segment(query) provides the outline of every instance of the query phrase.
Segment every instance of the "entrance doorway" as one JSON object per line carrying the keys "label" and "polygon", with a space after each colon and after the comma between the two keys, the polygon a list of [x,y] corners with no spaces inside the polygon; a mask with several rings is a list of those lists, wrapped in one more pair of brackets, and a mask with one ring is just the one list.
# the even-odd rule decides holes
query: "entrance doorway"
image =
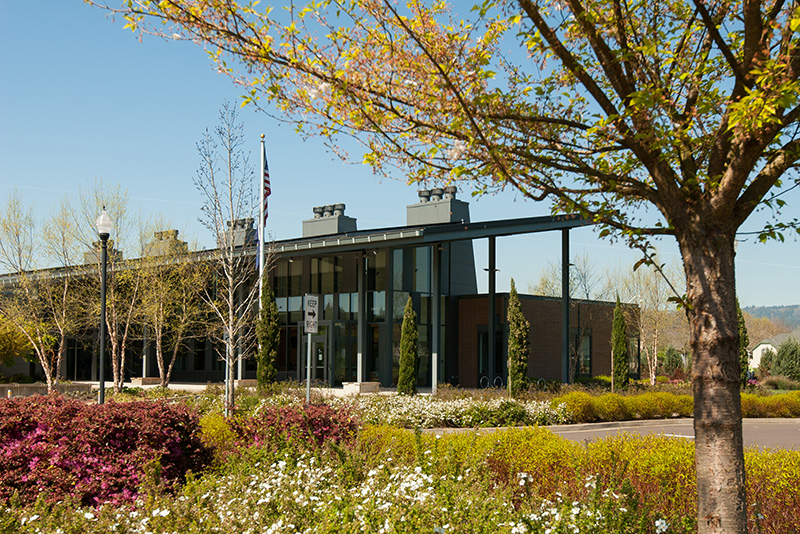
{"label": "entrance doorway", "polygon": [[[316,382],[320,382],[324,385],[330,385],[331,381],[330,364],[330,359],[328,347],[328,338],[327,333],[320,333],[310,335],[311,351],[311,379]],[[301,335],[300,352],[298,355],[299,361],[298,369],[300,372],[298,377],[300,381],[306,380],[306,366],[308,354],[308,345],[309,337],[306,335]],[[326,328],[320,327],[320,332],[324,332]]]}

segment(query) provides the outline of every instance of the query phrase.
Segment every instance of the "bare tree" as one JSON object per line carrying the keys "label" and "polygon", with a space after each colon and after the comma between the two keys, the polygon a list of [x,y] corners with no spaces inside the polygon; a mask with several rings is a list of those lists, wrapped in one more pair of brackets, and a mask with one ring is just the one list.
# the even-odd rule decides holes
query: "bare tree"
{"label": "bare tree", "polygon": [[236,363],[247,355],[254,344],[251,328],[253,307],[258,295],[258,283],[250,283],[255,279],[252,255],[244,254],[243,248],[249,245],[247,234],[251,228],[257,200],[254,193],[255,173],[244,147],[245,143],[243,129],[235,107],[226,102],[219,112],[219,124],[212,131],[206,130],[197,148],[201,161],[194,183],[205,199],[200,220],[217,238],[218,247],[210,256],[210,264],[216,283],[205,288],[202,298],[208,304],[219,323],[219,328],[210,331],[224,346],[222,357],[226,363],[226,413],[233,409],[234,399],[233,377]]}
{"label": "bare tree", "polygon": [[[15,274],[0,298],[0,311],[7,322],[14,326],[32,348],[43,371],[49,392],[54,390],[60,375],[60,367],[66,352],[66,338],[76,330],[76,305],[72,298],[76,272],[73,260],[76,245],[71,237],[68,201],[62,200],[60,211],[46,224],[42,238],[31,209],[23,208],[21,196],[15,191],[9,195],[0,224],[0,262],[7,271]],[[44,266],[56,267],[42,272],[33,271]]]}
{"label": "bare tree", "polygon": [[141,326],[148,329],[148,335],[155,343],[156,360],[162,388],[168,387],[178,354],[185,345],[199,330],[204,309],[200,298],[203,290],[208,285],[208,263],[194,261],[190,257],[187,243],[178,240],[176,230],[154,232],[156,241],[145,245],[145,255],[140,262],[142,281],[140,315]]}
{"label": "bare tree", "polygon": [[[668,337],[664,331],[687,323],[685,314],[678,311],[674,303],[668,301],[675,294],[672,288],[678,287],[680,278],[679,267],[672,265],[662,265],[659,258],[654,256],[652,265],[642,266],[637,269],[620,269],[616,271],[622,273],[615,284],[619,289],[622,300],[638,305],[638,314],[633,313],[634,308],[627,308],[627,321],[631,324],[636,324],[639,335],[639,347],[645,362],[651,385],[655,383],[659,352],[669,343],[665,343]],[[688,342],[688,329],[685,329],[685,337],[680,337],[679,347],[685,347]],[[653,265],[659,265],[658,270]]]}
{"label": "bare tree", "polygon": [[[596,300],[607,301],[613,298],[614,292],[613,278],[607,271],[599,272],[596,265],[592,261],[587,253],[576,256],[569,270],[569,290],[571,298],[571,314],[574,320],[569,322],[575,325],[575,335],[570,334],[570,349],[569,374],[571,382],[581,373],[580,364],[581,349],[591,334],[591,326],[596,318],[598,308],[594,306],[585,306],[586,302]],[[542,272],[536,284],[529,284],[528,291],[534,294],[561,298],[561,266],[560,262],[549,262]]]}
{"label": "bare tree", "polygon": [[109,240],[106,327],[111,355],[113,388],[117,393],[123,387],[128,346],[134,335],[141,279],[141,272],[135,262],[125,262],[123,256],[126,252],[133,257],[140,256],[142,251],[138,241],[137,220],[128,213],[128,193],[118,185],[109,185],[100,180],[96,182],[90,190],[81,190],[79,208],[74,214],[76,234],[87,252],[85,259],[88,263],[95,263],[97,267],[97,278],[86,283],[82,288],[85,302],[89,304],[85,318],[88,327],[93,328],[98,324],[99,290],[97,284],[100,278],[100,244],[95,224],[97,215],[105,208],[113,222],[113,229]]}

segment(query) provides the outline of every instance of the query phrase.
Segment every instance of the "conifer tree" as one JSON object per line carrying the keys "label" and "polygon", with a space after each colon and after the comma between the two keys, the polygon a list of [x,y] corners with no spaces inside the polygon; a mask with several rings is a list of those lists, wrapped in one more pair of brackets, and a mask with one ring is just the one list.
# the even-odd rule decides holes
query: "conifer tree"
{"label": "conifer tree", "polygon": [[775,376],[783,376],[796,381],[800,381],[800,342],[794,338],[790,338],[783,342],[780,346],[772,364],[771,374]]}
{"label": "conifer tree", "polygon": [[256,326],[256,331],[259,347],[256,355],[257,363],[257,379],[259,388],[275,382],[277,373],[276,365],[277,353],[280,337],[279,315],[274,293],[269,283],[264,282],[262,292],[262,306]]}
{"label": "conifer tree", "polygon": [[736,307],[737,305],[737,315],[739,338],[739,351],[740,373],[742,387],[747,384],[749,368],[749,358],[747,348],[749,342],[749,338],[744,318],[737,298]]}
{"label": "conifer tree", "polygon": [[401,333],[400,350],[399,373],[397,388],[397,394],[413,395],[417,393],[417,389],[416,384],[419,359],[418,352],[418,333],[416,321],[416,314],[413,309],[411,296],[409,298],[405,307]]}
{"label": "conifer tree", "polygon": [[612,346],[612,390],[618,390],[628,385],[628,350],[627,329],[620,301],[618,294],[616,304],[614,311],[611,342]]}
{"label": "conifer tree", "polygon": [[530,325],[522,313],[521,306],[513,278],[512,277],[507,318],[509,327],[508,348],[508,391],[510,396],[514,396],[527,389],[528,383],[527,373],[528,369],[528,360],[530,349],[530,341],[529,337]]}

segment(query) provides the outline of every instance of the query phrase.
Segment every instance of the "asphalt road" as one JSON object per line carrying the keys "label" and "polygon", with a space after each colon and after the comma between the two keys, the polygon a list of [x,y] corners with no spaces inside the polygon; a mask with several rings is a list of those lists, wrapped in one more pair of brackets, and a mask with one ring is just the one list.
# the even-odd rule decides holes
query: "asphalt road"
{"label": "asphalt road", "polygon": [[[574,441],[583,441],[601,438],[621,433],[650,434],[664,435],[678,439],[694,439],[693,419],[680,419],[678,420],[653,420],[552,426],[546,427],[554,433]],[[800,419],[764,418],[766,419],[743,419],[743,438],[745,447],[753,447],[775,449],[800,450]]]}
{"label": "asphalt road", "polygon": [[[571,440],[581,442],[623,433],[647,435],[651,434],[662,435],[679,439],[694,439],[693,419],[677,419],[675,420],[656,420],[609,422],[586,424],[547,426],[547,429],[558,435]],[[761,449],[775,449],[800,450],[800,418],[795,419],[766,418],[762,419],[743,419],[743,438],[745,447],[757,447]],[[475,431],[474,429],[456,428],[425,429],[424,433],[443,434]],[[478,429],[479,433],[503,430],[495,428]]]}

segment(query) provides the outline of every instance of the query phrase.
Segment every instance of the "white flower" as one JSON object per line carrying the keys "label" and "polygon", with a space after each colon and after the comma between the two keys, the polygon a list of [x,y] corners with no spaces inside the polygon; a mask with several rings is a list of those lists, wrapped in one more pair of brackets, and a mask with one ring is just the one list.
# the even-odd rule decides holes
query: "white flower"
{"label": "white flower", "polygon": [[455,140],[452,147],[448,150],[447,155],[448,159],[455,161],[459,159],[463,156],[467,149],[467,145],[464,141],[460,140]]}
{"label": "white flower", "polygon": [[322,82],[317,86],[308,88],[307,91],[308,96],[313,100],[326,96],[330,91],[331,85],[326,82]]}
{"label": "white flower", "polygon": [[667,531],[668,529],[668,523],[663,519],[659,519],[655,521],[655,526],[656,532],[657,534],[661,534]]}
{"label": "white flower", "polygon": [[84,514],[84,518],[86,518],[88,520],[92,520],[96,517],[95,516],[92,512],[85,512]]}

